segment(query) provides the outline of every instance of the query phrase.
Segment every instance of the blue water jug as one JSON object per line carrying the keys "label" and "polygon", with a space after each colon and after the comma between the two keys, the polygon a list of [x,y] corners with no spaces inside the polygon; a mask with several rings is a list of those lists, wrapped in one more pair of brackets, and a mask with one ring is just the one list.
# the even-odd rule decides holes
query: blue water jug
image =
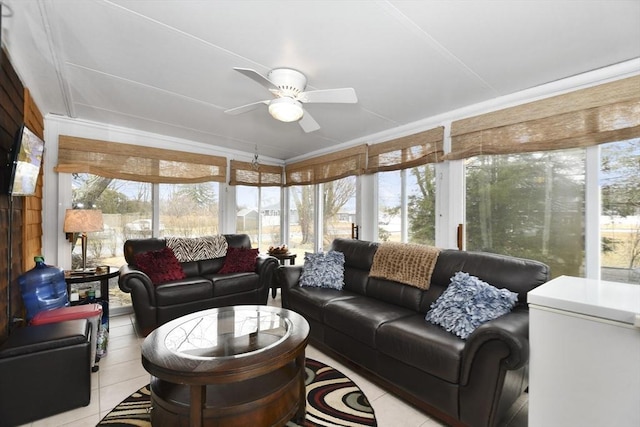
{"label": "blue water jug", "polygon": [[61,268],[46,265],[42,256],[38,256],[33,258],[36,264],[34,268],[19,276],[18,280],[23,300],[27,313],[27,321],[30,321],[38,312],[68,306],[69,302],[67,292],[67,287],[64,276],[64,272]]}

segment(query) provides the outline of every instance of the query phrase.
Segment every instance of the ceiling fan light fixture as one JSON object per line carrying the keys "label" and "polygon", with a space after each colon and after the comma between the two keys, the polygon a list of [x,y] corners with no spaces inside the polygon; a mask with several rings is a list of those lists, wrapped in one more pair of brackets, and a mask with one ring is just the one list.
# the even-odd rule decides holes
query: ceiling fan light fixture
{"label": "ceiling fan light fixture", "polygon": [[298,101],[288,97],[280,97],[272,100],[269,104],[268,111],[276,119],[283,122],[293,122],[298,120],[303,116],[304,112],[301,103]]}

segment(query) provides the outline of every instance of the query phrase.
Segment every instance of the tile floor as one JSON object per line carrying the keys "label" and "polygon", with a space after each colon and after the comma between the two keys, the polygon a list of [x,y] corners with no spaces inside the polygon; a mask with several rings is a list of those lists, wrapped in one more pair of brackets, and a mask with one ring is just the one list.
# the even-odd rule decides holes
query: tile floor
{"label": "tile floor", "polygon": [[[140,358],[140,348],[144,338],[137,336],[133,323],[133,315],[110,318],[110,332],[107,356],[100,361],[100,370],[92,375],[91,403],[87,406],[36,421],[25,426],[35,427],[52,427],[56,426],[83,427],[95,426],[112,408],[133,392],[149,382],[149,375],[142,366]],[[422,412],[407,404],[344,365],[319,351],[312,346],[307,346],[306,355],[338,369],[350,378],[363,390],[373,407],[380,427],[431,427],[443,425]],[[279,294],[275,299],[269,298],[269,305],[280,306]],[[525,407],[524,424],[510,422],[509,427],[526,426],[526,409]]]}

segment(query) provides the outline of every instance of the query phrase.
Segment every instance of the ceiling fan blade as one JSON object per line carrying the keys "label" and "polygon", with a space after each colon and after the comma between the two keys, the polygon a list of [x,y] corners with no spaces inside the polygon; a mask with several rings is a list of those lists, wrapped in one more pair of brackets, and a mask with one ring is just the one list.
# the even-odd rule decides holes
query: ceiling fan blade
{"label": "ceiling fan blade", "polygon": [[301,127],[305,133],[309,133],[317,130],[321,127],[305,109],[302,117],[298,122]]}
{"label": "ceiling fan blade", "polygon": [[265,105],[269,104],[270,100],[262,100],[264,101],[260,101],[233,108],[224,111],[224,113],[232,115],[236,115],[244,113],[253,110],[259,106],[261,104],[265,104]]}
{"label": "ceiling fan blade", "polygon": [[298,100],[304,103],[357,103],[358,101],[354,88],[339,88],[337,89],[317,90],[305,92],[301,92],[297,97]]}
{"label": "ceiling fan blade", "polygon": [[235,67],[233,69],[239,72],[260,84],[266,88],[270,90],[278,90],[280,89],[264,76],[252,69],[248,69]]}

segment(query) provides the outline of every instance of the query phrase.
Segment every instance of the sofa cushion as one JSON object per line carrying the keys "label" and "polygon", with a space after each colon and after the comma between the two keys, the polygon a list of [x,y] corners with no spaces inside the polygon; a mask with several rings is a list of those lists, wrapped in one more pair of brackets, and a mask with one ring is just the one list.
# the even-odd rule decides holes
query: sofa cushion
{"label": "sofa cushion", "polygon": [[375,337],[377,329],[383,324],[390,321],[413,315],[416,312],[401,307],[368,297],[362,296],[356,296],[352,298],[335,300],[326,303],[324,310],[324,321],[326,325],[338,330],[344,334],[348,335],[372,348],[377,348]]}
{"label": "sofa cushion", "polygon": [[370,278],[366,288],[366,296],[371,297],[418,312],[419,312],[424,291],[412,286],[377,278]]}
{"label": "sofa cushion", "polygon": [[224,264],[226,258],[217,258],[205,260],[198,261],[197,264],[199,270],[199,274],[205,276],[211,274],[215,274],[219,272]]}
{"label": "sofa cushion", "polygon": [[249,273],[235,273],[220,275],[214,275],[210,276],[213,283],[213,296],[215,297],[253,291],[257,289],[259,284],[259,275],[253,272]]}
{"label": "sofa cushion", "polygon": [[345,290],[340,291],[335,289],[307,287],[296,287],[288,289],[288,304],[287,308],[297,312],[307,317],[320,322],[324,322],[324,306],[331,301],[352,298],[359,295]]}
{"label": "sofa cushion", "polygon": [[341,290],[344,286],[344,266],[345,258],[343,253],[335,251],[329,251],[326,253],[322,252],[314,253],[305,252],[303,271],[300,278],[300,286],[307,287],[317,287]]}
{"label": "sofa cushion", "polygon": [[256,265],[256,261],[259,251],[258,249],[228,247],[227,254],[223,267],[219,272],[221,274],[230,273],[251,272],[255,272]]}
{"label": "sofa cushion", "polygon": [[184,279],[186,276],[172,249],[166,247],[157,251],[150,251],[136,254],[134,258],[136,264],[139,269],[149,276],[151,282],[156,285],[170,281]]}
{"label": "sofa cushion", "polygon": [[465,345],[464,341],[437,326],[424,321],[424,317],[420,313],[385,323],[377,329],[376,343],[379,351],[408,365],[452,383],[458,383],[463,349]]}
{"label": "sofa cushion", "polygon": [[162,284],[156,287],[156,300],[158,306],[169,306],[192,302],[204,299],[210,299],[213,295],[213,286],[211,281],[197,275],[196,277],[187,278],[177,281],[170,282]]}
{"label": "sofa cushion", "polygon": [[465,340],[480,325],[510,312],[518,300],[518,294],[507,289],[498,289],[465,272],[458,272],[451,279],[451,284],[432,305],[425,318],[431,323],[442,326],[446,330],[455,334]]}

